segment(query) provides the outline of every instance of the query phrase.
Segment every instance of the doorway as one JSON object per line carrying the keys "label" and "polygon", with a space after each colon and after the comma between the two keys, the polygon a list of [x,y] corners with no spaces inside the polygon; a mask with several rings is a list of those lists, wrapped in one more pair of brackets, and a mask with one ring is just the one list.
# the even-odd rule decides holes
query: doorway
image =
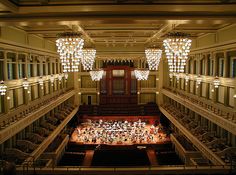
{"label": "doorway", "polygon": [[91,100],[92,102],[91,96],[88,96],[88,105],[91,105]]}

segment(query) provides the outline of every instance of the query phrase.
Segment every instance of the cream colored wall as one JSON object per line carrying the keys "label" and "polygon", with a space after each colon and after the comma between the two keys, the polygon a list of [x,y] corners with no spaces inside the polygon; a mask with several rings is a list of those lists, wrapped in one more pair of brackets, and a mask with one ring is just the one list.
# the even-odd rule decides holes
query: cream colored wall
{"label": "cream colored wall", "polygon": [[217,34],[218,38],[218,42],[224,42],[232,40],[235,40],[236,38],[236,25],[232,25],[234,26],[227,27],[221,30],[218,30]]}
{"label": "cream colored wall", "polygon": [[197,40],[197,43],[196,43],[198,47],[202,47],[211,45],[216,43],[216,34],[209,34],[205,35],[201,37],[200,36]]}
{"label": "cream colored wall", "polygon": [[32,47],[40,48],[41,49],[45,49],[51,51],[56,52],[56,47],[54,42],[47,40],[39,36],[33,34],[29,34],[23,30],[13,27],[6,26],[2,26],[1,28],[1,32],[0,39],[6,40],[20,44],[26,45]]}
{"label": "cream colored wall", "polygon": [[152,102],[156,102],[156,94],[154,93],[141,93],[140,96],[140,102],[146,104],[144,103]]}
{"label": "cream colored wall", "polygon": [[10,27],[5,26],[1,27],[1,36],[0,36],[2,39],[11,41],[22,44],[26,44],[27,42],[27,36],[26,32],[22,31],[24,30],[17,29],[13,27]]}
{"label": "cream colored wall", "polygon": [[210,46],[214,44],[218,44],[224,42],[228,42],[236,39],[236,25],[234,24],[218,30],[214,33],[207,34],[199,37],[197,39],[193,39],[192,42],[192,46],[191,48],[193,49],[201,47],[205,47]]}
{"label": "cream colored wall", "polygon": [[28,44],[31,46],[40,48],[44,48],[44,39],[40,37],[35,35],[29,34],[28,37]]}
{"label": "cream colored wall", "polygon": [[84,75],[82,76],[81,77],[81,88],[96,88],[97,86],[97,85],[96,81],[92,81],[90,75]]}
{"label": "cream colored wall", "polygon": [[83,103],[88,104],[88,96],[91,96],[91,103],[93,104],[97,104],[97,94],[91,93],[84,93],[86,94],[81,94],[81,103],[83,104],[85,104]]}
{"label": "cream colored wall", "polygon": [[149,75],[148,80],[142,81],[141,82],[141,88],[155,88],[156,86],[156,76],[154,75]]}

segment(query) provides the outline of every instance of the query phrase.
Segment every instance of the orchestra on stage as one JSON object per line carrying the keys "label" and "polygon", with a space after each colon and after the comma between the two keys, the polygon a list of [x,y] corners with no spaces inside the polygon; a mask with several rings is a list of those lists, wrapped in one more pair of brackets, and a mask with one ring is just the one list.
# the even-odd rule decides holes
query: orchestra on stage
{"label": "orchestra on stage", "polygon": [[169,140],[169,137],[163,132],[163,128],[161,124],[157,125],[158,126],[148,124],[140,119],[136,121],[118,120],[113,120],[105,121],[101,120],[89,120],[83,123],[75,129],[72,135],[71,141],[86,144],[109,144],[113,145],[120,144],[126,145],[137,144],[154,144],[167,141]]}

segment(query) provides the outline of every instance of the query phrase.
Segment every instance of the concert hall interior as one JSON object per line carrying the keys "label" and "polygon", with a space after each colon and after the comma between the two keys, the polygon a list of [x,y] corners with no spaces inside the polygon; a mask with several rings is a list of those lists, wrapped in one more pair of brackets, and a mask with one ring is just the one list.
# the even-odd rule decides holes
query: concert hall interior
{"label": "concert hall interior", "polygon": [[7,175],[54,175],[81,174],[85,175],[106,174],[169,174],[236,174],[236,29],[236,0],[41,0],[0,0],[0,174]]}

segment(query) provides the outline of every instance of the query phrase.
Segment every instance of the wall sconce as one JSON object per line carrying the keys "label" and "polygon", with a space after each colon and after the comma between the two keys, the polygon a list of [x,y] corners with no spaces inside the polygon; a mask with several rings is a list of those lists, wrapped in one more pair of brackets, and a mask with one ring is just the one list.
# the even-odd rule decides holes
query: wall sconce
{"label": "wall sconce", "polygon": [[24,78],[22,85],[25,90],[27,90],[29,87],[29,80],[28,82],[27,78]]}
{"label": "wall sconce", "polygon": [[2,95],[2,96],[6,94],[7,89],[7,85],[4,84],[4,81],[1,81],[0,86],[0,95]]}

